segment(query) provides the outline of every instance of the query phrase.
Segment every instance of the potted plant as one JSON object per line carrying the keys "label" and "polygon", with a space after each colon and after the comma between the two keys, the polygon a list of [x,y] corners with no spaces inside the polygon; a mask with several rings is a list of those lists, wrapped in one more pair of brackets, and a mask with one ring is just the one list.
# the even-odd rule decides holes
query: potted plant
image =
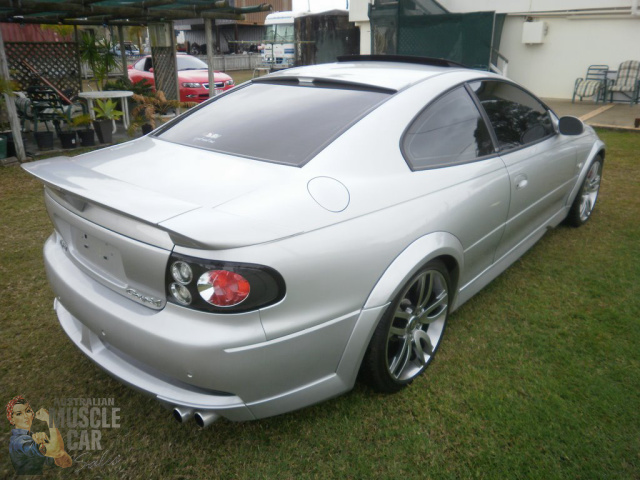
{"label": "potted plant", "polygon": [[95,145],[95,135],[93,130],[89,128],[92,122],[89,114],[82,114],[84,115],[79,115],[73,118],[72,121],[73,126],[77,128],[76,132],[80,139],[81,146],[86,147]]}
{"label": "potted plant", "polygon": [[60,113],[61,120],[58,135],[63,149],[69,149],[77,147],[77,136],[75,130],[72,129],[72,122],[62,113]]}
{"label": "potted plant", "polygon": [[7,137],[3,135],[0,135],[0,160],[6,158],[7,156]]}
{"label": "potted plant", "polygon": [[131,136],[138,128],[142,129],[143,134],[147,134],[157,127],[157,121],[175,112],[176,108],[191,108],[197,104],[193,102],[182,102],[175,100],[167,100],[162,91],[158,91],[154,94],[150,95],[133,95],[132,99],[138,105],[131,111],[134,119],[129,128],[128,132]]}
{"label": "potted plant", "polygon": [[[148,80],[144,79],[133,84],[128,78],[119,77],[114,80],[106,82],[103,87],[103,91],[131,91],[135,94],[146,96],[152,96],[154,93],[154,87]],[[128,97],[126,100],[129,108],[131,111],[135,106],[135,102],[132,97]],[[121,102],[126,99],[121,100],[117,100],[119,104],[119,108],[123,109]]]}
{"label": "potted plant", "polygon": [[39,151],[40,150],[48,150],[53,148],[54,136],[53,132],[46,130],[48,131],[44,131],[36,132],[34,134]]}
{"label": "potted plant", "polygon": [[150,133],[156,126],[156,121],[158,115],[153,105],[151,97],[139,95],[135,95],[131,98],[138,104],[132,111],[132,120],[127,131],[129,136],[133,136],[138,129],[141,129],[143,135]]}
{"label": "potted plant", "polygon": [[96,115],[96,119],[93,123],[94,128],[98,136],[100,143],[112,143],[112,125],[114,121],[119,119],[123,114],[123,112],[116,109],[117,103],[110,99],[104,100],[98,99],[96,100],[97,106],[93,108]]}

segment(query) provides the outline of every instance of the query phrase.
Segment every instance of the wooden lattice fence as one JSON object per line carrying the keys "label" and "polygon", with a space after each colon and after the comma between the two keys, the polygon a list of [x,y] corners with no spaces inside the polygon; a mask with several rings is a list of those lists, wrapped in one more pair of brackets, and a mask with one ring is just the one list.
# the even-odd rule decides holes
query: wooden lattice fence
{"label": "wooden lattice fence", "polygon": [[75,93],[81,91],[81,78],[77,45],[72,42],[6,42],[5,46],[11,78],[18,83],[23,90],[30,86],[42,84],[37,76],[33,73],[22,63],[24,59],[42,75],[60,90],[69,90]]}
{"label": "wooden lattice fence", "polygon": [[152,47],[152,55],[154,71],[154,77],[157,91],[163,91],[167,99],[179,100],[176,78],[176,69],[175,52],[174,47]]}

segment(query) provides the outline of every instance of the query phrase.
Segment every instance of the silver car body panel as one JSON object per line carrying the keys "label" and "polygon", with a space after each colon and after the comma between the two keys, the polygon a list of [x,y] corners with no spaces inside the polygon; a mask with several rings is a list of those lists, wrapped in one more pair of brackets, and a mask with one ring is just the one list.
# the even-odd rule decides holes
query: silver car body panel
{"label": "silver car body panel", "polygon": [[[275,80],[285,78],[297,78],[302,82],[308,82],[325,79],[358,85],[366,85],[379,88],[386,88],[392,90],[402,90],[421,82],[429,78],[447,72],[448,75],[456,69],[430,66],[406,64],[396,65],[385,62],[345,63],[322,64],[288,69],[273,73],[270,78]],[[459,72],[470,73],[465,69],[460,67]]]}
{"label": "silver car body panel", "polygon": [[[511,264],[566,215],[591,160],[604,146],[589,127],[577,138],[557,134],[532,146],[458,166],[411,172],[399,146],[406,127],[426,105],[453,86],[478,78],[499,78],[485,72],[374,62],[360,65],[342,64],[293,69],[274,74],[274,78],[330,79],[399,90],[394,95],[345,131],[301,169],[177,145],[151,136],[77,157],[53,159],[22,165],[45,184],[45,201],[55,228],[44,249],[46,271],[57,299],[55,307],[64,331],[85,354],[116,378],[158,398],[164,405],[197,409],[235,420],[248,420],[282,413],[330,398],[352,388],[367,345],[383,312],[405,282],[432,258],[446,259],[455,286],[453,311]],[[171,252],[204,259],[265,265],[278,271],[286,282],[286,294],[279,302],[248,313],[224,314],[192,310],[167,301],[164,275]]]}
{"label": "silver car body panel", "polygon": [[149,307],[155,309],[164,308],[166,301],[165,295],[164,274],[170,251],[150,245],[110,231],[73,213],[54,200],[50,192],[45,192],[45,204],[59,238],[58,243],[76,267],[102,285]]}

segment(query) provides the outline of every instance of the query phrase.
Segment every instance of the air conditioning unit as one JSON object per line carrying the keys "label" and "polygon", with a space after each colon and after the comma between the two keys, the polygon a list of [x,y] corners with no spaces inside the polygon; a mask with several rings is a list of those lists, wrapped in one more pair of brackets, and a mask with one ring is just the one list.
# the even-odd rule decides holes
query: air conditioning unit
{"label": "air conditioning unit", "polygon": [[547,33],[548,29],[547,23],[543,21],[534,21],[532,22],[527,22],[523,23],[522,39],[522,43],[529,44],[540,44],[544,42],[544,37]]}

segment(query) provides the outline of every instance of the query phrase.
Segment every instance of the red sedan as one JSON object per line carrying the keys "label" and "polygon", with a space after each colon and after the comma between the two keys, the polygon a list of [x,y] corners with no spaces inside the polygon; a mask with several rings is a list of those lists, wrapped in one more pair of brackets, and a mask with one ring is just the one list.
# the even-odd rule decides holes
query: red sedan
{"label": "red sedan", "polygon": [[[178,76],[180,95],[180,101],[187,102],[202,102],[209,98],[209,90],[208,67],[206,63],[195,57],[188,55],[177,55]],[[129,67],[128,74],[130,80],[134,83],[146,80],[155,87],[152,59],[151,56],[145,56]],[[234,86],[234,80],[223,72],[214,71],[215,87],[217,94]]]}

